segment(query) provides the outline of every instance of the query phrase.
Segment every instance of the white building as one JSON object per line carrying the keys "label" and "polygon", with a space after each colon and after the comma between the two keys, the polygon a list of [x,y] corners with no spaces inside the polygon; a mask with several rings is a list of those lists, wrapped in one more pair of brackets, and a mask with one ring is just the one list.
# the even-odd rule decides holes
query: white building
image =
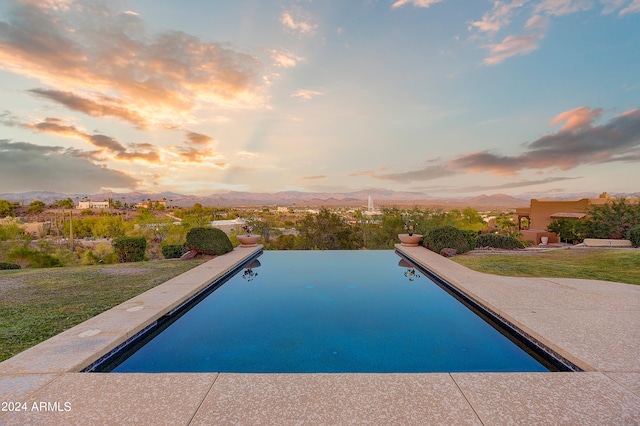
{"label": "white building", "polygon": [[233,220],[215,220],[210,222],[209,225],[216,228],[220,229],[229,235],[233,229],[237,233],[243,233],[242,226],[247,223],[242,219],[238,218]]}
{"label": "white building", "polygon": [[109,208],[109,202],[107,201],[99,201],[101,202],[93,201],[80,201],[77,207],[77,209],[84,209],[101,208],[101,209],[105,208]]}

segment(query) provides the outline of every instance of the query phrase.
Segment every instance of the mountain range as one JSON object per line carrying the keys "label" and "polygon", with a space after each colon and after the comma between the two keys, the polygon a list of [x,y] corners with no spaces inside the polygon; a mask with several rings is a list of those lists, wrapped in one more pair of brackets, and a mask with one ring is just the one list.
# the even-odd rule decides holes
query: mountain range
{"label": "mountain range", "polygon": [[[35,200],[39,200],[49,204],[55,201],[70,198],[76,203],[85,199],[96,201],[111,199],[130,204],[148,200],[166,200],[170,206],[190,207],[197,203],[206,206],[228,207],[235,206],[300,206],[355,207],[366,206],[370,196],[376,207],[382,206],[446,208],[461,208],[470,207],[483,210],[503,208],[528,207],[531,196],[516,197],[504,194],[482,195],[470,197],[450,198],[435,197],[419,192],[397,191],[382,189],[371,189],[345,193],[288,191],[269,193],[243,192],[234,191],[200,196],[168,192],[154,193],[132,192],[126,193],[104,192],[96,194],[73,194],[39,191],[0,194],[0,199],[16,202],[26,205]],[[573,200],[598,197],[598,193],[581,193],[547,197],[534,197],[556,200]],[[640,197],[640,192],[630,194],[611,193],[615,197],[625,197],[629,198]]]}

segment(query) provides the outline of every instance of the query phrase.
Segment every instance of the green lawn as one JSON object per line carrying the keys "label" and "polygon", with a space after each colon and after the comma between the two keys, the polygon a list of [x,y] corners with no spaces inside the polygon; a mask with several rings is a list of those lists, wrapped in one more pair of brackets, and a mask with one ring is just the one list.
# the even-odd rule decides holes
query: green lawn
{"label": "green lawn", "polygon": [[204,262],[200,260],[185,261],[163,260],[122,264],[40,269],[32,269],[0,271],[0,362],[24,350],[172,278]]}
{"label": "green lawn", "polygon": [[476,271],[505,276],[577,278],[610,281],[633,284],[640,284],[640,250],[634,249],[570,249],[568,250],[556,250],[540,252],[517,252],[505,254],[499,253],[465,254],[452,257],[454,261]]}

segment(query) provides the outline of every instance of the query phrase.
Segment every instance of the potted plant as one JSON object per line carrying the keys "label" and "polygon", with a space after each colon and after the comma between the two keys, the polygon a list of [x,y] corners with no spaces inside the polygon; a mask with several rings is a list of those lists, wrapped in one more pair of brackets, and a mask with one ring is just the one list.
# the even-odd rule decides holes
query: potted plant
{"label": "potted plant", "polygon": [[399,234],[398,236],[403,246],[409,246],[411,247],[418,246],[424,236],[420,234],[414,234],[415,228],[415,224],[411,223],[404,223],[404,229],[408,232],[403,234]]}
{"label": "potted plant", "polygon": [[243,225],[242,228],[246,233],[246,235],[238,235],[237,238],[240,243],[240,247],[253,247],[257,245],[257,241],[260,239],[260,235],[252,235],[253,226],[247,225]]}

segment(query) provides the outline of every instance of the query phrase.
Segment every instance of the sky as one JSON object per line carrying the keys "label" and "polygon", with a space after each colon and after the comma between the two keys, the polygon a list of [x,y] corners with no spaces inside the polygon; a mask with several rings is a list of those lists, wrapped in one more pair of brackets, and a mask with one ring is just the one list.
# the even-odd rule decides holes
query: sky
{"label": "sky", "polygon": [[421,192],[434,197],[462,197],[482,194],[559,195],[583,192],[638,192],[640,185],[640,0],[180,0],[3,0],[0,4],[0,192],[51,191],[66,193],[131,192],[172,192],[201,195],[230,191],[275,192],[281,191],[346,192],[378,188]]}

